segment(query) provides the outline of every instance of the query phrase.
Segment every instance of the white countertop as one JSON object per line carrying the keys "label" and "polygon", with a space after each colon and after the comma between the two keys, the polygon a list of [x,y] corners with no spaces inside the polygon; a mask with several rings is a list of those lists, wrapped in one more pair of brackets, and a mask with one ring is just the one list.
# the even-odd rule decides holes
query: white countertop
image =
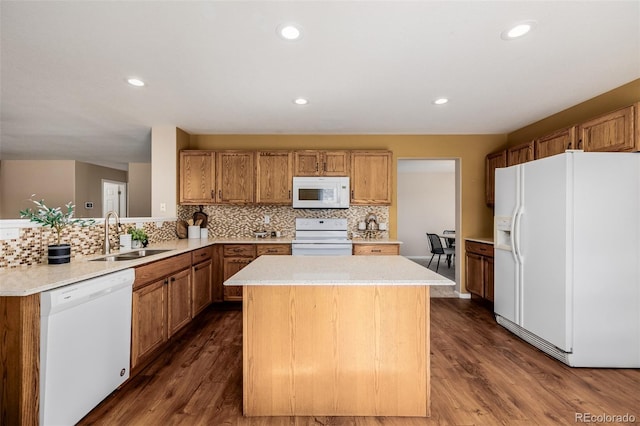
{"label": "white countertop", "polygon": [[402,285],[417,285],[421,286],[442,285],[454,285],[454,282],[402,256],[395,255],[385,256],[280,256],[265,255],[255,260],[227,280],[223,285],[230,286],[261,285],[381,285],[387,286]]}
{"label": "white countertop", "polygon": [[[211,238],[207,239],[178,239],[149,245],[147,249],[167,249],[167,252],[132,260],[122,261],[91,261],[104,256],[100,254],[72,259],[69,264],[53,265],[44,264],[14,268],[0,270],[0,296],[26,296],[93,278],[110,273],[170,257],[215,244],[291,244],[292,238]],[[401,243],[394,240],[360,240],[364,243]],[[111,254],[118,254],[117,250]]]}

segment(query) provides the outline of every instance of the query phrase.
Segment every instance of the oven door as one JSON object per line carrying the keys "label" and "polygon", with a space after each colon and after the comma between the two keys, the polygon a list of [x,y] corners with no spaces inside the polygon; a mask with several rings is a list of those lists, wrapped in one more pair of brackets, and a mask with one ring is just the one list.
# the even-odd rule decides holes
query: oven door
{"label": "oven door", "polygon": [[293,243],[292,245],[292,255],[297,256],[329,256],[352,255],[352,244],[336,243]]}

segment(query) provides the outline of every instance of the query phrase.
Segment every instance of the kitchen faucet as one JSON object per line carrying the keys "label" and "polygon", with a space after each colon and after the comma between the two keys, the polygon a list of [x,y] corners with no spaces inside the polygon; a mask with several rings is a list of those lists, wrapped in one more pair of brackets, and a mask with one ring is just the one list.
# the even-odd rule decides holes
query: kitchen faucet
{"label": "kitchen faucet", "polygon": [[118,214],[114,211],[108,211],[105,216],[105,230],[104,235],[103,254],[110,254],[110,248],[111,250],[109,239],[109,218],[112,214],[115,218],[116,222],[116,230],[118,231],[120,227],[119,218]]}

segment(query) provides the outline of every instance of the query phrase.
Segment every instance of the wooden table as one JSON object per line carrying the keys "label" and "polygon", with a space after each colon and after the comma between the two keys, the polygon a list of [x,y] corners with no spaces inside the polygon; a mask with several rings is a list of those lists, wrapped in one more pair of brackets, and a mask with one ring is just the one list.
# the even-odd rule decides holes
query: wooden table
{"label": "wooden table", "polygon": [[248,416],[430,416],[430,400],[429,285],[455,285],[451,281],[401,256],[261,256],[224,283],[243,286],[243,413]]}

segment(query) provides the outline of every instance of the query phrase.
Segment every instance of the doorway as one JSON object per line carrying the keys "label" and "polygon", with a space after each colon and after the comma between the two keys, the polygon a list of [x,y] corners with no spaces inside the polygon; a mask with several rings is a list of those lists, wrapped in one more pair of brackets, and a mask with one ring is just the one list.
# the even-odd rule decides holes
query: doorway
{"label": "doorway", "polygon": [[103,205],[102,213],[105,218],[107,212],[111,211],[115,211],[119,217],[126,217],[127,195],[127,186],[125,182],[102,180],[102,207]]}
{"label": "doorway", "polygon": [[[460,219],[460,158],[430,159],[398,159],[397,170],[397,217],[398,239],[403,242],[400,247],[400,254],[425,266],[431,257],[430,248],[426,233],[442,234],[443,230],[454,230],[456,234],[456,255],[449,270],[444,255],[441,259],[438,273],[456,281],[455,294],[460,295],[460,255],[459,251],[461,234]],[[436,255],[429,269],[435,270]]]}

